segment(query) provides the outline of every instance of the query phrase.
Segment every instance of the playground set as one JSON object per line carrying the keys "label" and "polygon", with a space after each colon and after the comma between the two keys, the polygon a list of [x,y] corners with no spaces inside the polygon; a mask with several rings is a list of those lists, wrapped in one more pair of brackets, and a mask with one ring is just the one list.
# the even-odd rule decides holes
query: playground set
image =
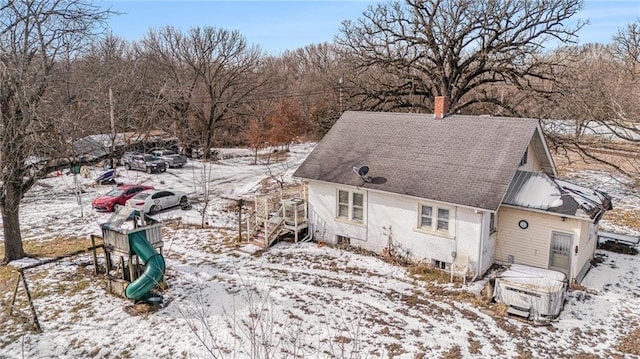
{"label": "playground set", "polygon": [[[107,289],[109,293],[135,300],[147,300],[155,303],[162,300],[161,296],[151,294],[151,290],[158,284],[164,285],[163,278],[165,270],[165,263],[162,253],[163,242],[162,237],[162,224],[145,215],[140,215],[137,211],[127,207],[123,207],[115,213],[108,222],[102,225],[103,243],[106,256],[106,267]],[[123,226],[131,223],[134,227],[128,230]],[[119,260],[114,266],[113,256],[118,256]],[[125,268],[125,258],[127,263]]]}
{"label": "playground set", "polygon": [[[128,207],[122,207],[105,223],[101,225],[103,237],[91,235],[92,246],[88,248],[17,269],[19,276],[16,282],[11,301],[8,306],[10,316],[22,318],[28,321],[36,332],[42,331],[37,314],[27,282],[25,272],[30,269],[59,261],[63,259],[89,252],[93,254],[94,275],[99,275],[98,257],[97,250],[102,248],[105,256],[105,274],[107,286],[107,292],[119,296],[139,302],[143,301],[154,306],[159,305],[163,299],[161,295],[154,293],[153,289],[157,286],[166,287],[164,280],[165,262],[162,253],[163,244],[161,223]],[[24,289],[29,309],[20,308],[17,302],[19,290],[21,285]],[[102,239],[103,244],[95,244],[98,239]]]}

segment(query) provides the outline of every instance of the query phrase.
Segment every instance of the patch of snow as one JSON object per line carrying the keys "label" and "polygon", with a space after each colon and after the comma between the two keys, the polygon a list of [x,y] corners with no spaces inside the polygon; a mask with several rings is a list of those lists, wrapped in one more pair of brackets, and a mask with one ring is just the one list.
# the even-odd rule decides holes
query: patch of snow
{"label": "patch of snow", "polygon": [[546,176],[531,176],[521,188],[514,200],[514,204],[519,206],[546,210],[552,207],[558,207],[562,205],[561,193],[556,184],[551,179]]}
{"label": "patch of snow", "polygon": [[[81,255],[26,271],[26,275],[43,332],[34,334],[24,323],[8,317],[4,309],[0,315],[0,358],[143,358],[204,357],[235,358],[269,357],[280,358],[305,357],[393,357],[397,358],[432,357],[498,358],[529,357],[621,357],[634,355],[620,351],[619,345],[640,320],[639,257],[599,251],[604,261],[589,271],[583,282],[587,291],[571,291],[564,309],[550,327],[536,327],[517,321],[494,317],[477,304],[481,281],[465,286],[416,280],[402,267],[344,249],[307,243],[279,243],[262,253],[247,254],[238,249],[255,250],[250,244],[238,247],[230,241],[237,235],[236,214],[227,208],[231,196],[252,197],[258,183],[268,178],[266,165],[251,165],[251,157],[235,157],[212,163],[191,160],[185,167],[157,175],[119,169],[118,182],[151,184],[157,188],[175,188],[187,192],[194,205],[191,210],[171,209],[153,216],[159,220],[181,218],[181,225],[163,227],[163,255],[167,264],[165,301],[157,312],[132,317],[125,311],[133,302],[107,294],[104,277],[92,275],[92,254]],[[47,177],[26,194],[20,212],[24,241],[45,242],[61,236],[70,240],[100,233],[100,224],[106,222],[111,214],[92,212],[90,202],[113,186],[96,185],[93,178],[78,177],[83,193],[77,198],[73,175]],[[313,149],[313,144],[292,145],[286,166],[272,165],[286,179]],[[640,207],[640,201],[626,197],[615,183],[585,176],[584,186],[594,188],[602,184],[620,205]],[[213,170],[210,182],[214,195],[206,210],[197,200],[202,192],[198,182],[206,168]],[[13,290],[0,291],[0,301],[9,302]],[[17,266],[31,264],[30,259],[10,263]],[[208,227],[199,228],[203,215]],[[99,253],[99,264],[104,266],[104,255]],[[102,170],[92,167],[91,172],[96,175]]]}
{"label": "patch of snow", "polygon": [[551,270],[516,264],[511,264],[509,269],[501,274],[499,277],[507,279],[509,282],[522,284],[522,285],[536,288],[540,288],[546,291],[556,291],[563,287],[566,280],[566,275],[560,272]]}
{"label": "patch of snow", "polygon": [[8,264],[10,265],[18,268],[22,268],[30,265],[35,264],[40,262],[41,261],[35,258],[26,257],[21,259],[12,261]]}

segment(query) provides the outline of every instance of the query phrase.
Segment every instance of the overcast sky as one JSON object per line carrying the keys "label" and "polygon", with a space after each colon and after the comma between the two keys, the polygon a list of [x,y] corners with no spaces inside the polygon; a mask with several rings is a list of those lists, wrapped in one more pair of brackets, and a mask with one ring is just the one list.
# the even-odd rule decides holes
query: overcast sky
{"label": "overcast sky", "polygon": [[[212,26],[229,30],[239,30],[250,43],[256,44],[269,53],[276,55],[286,50],[291,50],[315,43],[330,42],[339,31],[341,22],[346,19],[357,19],[374,1],[344,1],[336,0],[314,1],[293,0],[285,1],[221,1],[211,0],[189,1],[165,1],[151,0],[123,1],[101,1],[100,5],[124,14],[118,16],[114,16],[110,23],[113,33],[130,40],[138,40],[151,28],[157,28],[168,24],[183,30],[197,26]],[[585,0],[585,10],[579,15],[583,19],[588,19],[591,23],[580,32],[580,43],[595,42],[608,43],[618,28],[640,17],[640,0],[609,1],[605,0]]]}

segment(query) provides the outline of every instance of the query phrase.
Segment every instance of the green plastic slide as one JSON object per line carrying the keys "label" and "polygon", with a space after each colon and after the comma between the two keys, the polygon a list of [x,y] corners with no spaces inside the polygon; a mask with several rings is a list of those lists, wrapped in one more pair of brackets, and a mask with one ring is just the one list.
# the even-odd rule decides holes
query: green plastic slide
{"label": "green plastic slide", "polygon": [[150,292],[156,284],[160,282],[165,272],[165,263],[164,259],[150,244],[146,238],[146,231],[140,231],[129,234],[129,239],[130,247],[134,253],[138,255],[145,264],[145,270],[141,276],[127,286],[125,290],[126,297],[133,300],[138,300],[147,298]]}

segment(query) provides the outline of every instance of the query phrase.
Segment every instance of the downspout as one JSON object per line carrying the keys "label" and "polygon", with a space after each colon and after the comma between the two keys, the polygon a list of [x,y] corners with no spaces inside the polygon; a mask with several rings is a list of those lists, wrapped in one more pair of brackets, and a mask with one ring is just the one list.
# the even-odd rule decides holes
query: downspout
{"label": "downspout", "polygon": [[481,217],[480,236],[479,250],[478,257],[478,263],[476,271],[476,273],[472,279],[471,282],[475,282],[475,281],[480,274],[482,263],[482,251],[483,247],[484,231],[485,226],[484,221],[485,216],[484,215],[485,212],[481,211],[480,213]]}
{"label": "downspout", "polygon": [[366,196],[366,217],[365,236],[365,241],[368,242],[368,233],[370,221],[369,214],[369,198],[368,189],[365,190]]}
{"label": "downspout", "polygon": [[598,246],[598,241],[599,239],[598,234],[599,222],[602,217],[606,211],[607,210],[602,210],[594,217],[593,226],[593,232],[594,236],[593,240],[595,241],[595,245],[593,246],[593,250],[591,256],[592,260],[595,256]]}
{"label": "downspout", "polygon": [[[458,221],[457,210],[458,206],[455,206],[454,212],[455,224],[454,244],[454,252],[455,256],[453,256],[452,262],[450,266],[450,282],[453,282],[454,270],[454,263],[458,255],[457,250],[458,246],[457,245],[457,240],[459,228],[458,227],[459,219]],[[465,280],[466,278],[466,272],[465,274]]]}

